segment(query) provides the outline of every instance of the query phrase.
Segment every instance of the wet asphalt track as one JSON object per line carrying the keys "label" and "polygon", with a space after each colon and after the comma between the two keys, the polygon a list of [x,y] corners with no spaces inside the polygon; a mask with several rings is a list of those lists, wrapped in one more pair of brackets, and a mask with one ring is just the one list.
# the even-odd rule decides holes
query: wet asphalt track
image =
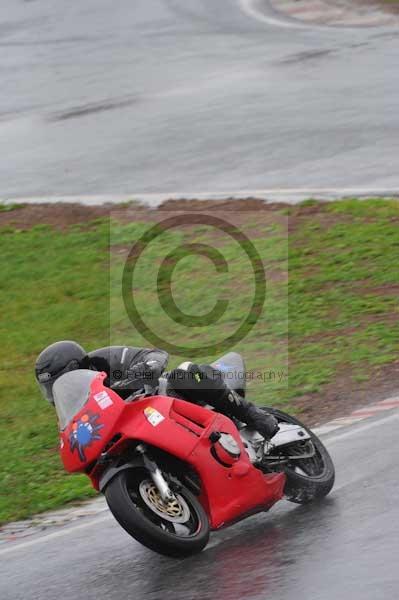
{"label": "wet asphalt track", "polygon": [[399,74],[398,29],[285,28],[258,21],[243,11],[238,0],[87,0],[83,2],[62,0],[2,0],[0,20],[0,197],[48,194],[69,194],[239,190],[243,189],[353,186],[399,189]]}
{"label": "wet asphalt track", "polygon": [[213,535],[209,547],[197,557],[177,561],[159,556],[142,547],[123,532],[107,513],[53,530],[24,542],[8,543],[0,548],[0,599],[5,600],[53,600],[57,598],[75,598],[87,600],[119,600],[123,598],[138,600],[299,600],[396,600],[399,596],[398,546],[399,534],[398,436],[399,410],[332,433],[324,438],[337,466],[337,483],[334,491],[325,501],[316,506],[300,507],[284,502],[267,514],[255,516],[231,528]]}

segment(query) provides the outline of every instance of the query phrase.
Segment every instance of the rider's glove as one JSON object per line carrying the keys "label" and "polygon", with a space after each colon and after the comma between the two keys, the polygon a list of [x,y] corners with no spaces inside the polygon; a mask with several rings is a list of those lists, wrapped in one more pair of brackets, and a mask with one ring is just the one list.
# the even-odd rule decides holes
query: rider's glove
{"label": "rider's glove", "polygon": [[248,409],[246,423],[252,428],[256,429],[265,439],[269,440],[279,431],[279,427],[278,420],[271,414],[264,411],[253,405]]}

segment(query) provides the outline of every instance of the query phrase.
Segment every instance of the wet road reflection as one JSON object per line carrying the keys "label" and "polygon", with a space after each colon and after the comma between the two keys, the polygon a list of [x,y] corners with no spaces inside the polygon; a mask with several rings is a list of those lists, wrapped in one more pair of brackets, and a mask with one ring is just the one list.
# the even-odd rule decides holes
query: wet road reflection
{"label": "wet road reflection", "polygon": [[[275,598],[289,584],[295,584],[296,574],[303,566],[301,562],[308,559],[309,553],[318,552],[318,544],[324,544],[330,528],[325,521],[331,522],[331,512],[336,506],[335,500],[329,500],[311,509],[307,507],[290,507],[278,515],[258,516],[240,525],[236,529],[213,535],[217,545],[196,558],[191,558],[180,562],[178,572],[184,572],[184,577],[178,576],[170,563],[165,564],[163,560],[151,560],[148,574],[143,578],[148,582],[142,589],[143,597],[150,599],[157,598],[162,591],[162,597],[168,599],[200,598],[204,600],[210,600],[216,597],[220,600],[260,599]],[[189,580],[191,590],[186,588]]]}

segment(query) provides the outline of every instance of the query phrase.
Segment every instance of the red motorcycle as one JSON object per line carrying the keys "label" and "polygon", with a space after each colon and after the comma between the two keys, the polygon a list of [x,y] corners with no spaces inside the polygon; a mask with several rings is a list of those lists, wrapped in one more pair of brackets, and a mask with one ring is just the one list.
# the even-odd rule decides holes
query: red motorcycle
{"label": "red motorcycle", "polygon": [[[259,512],[267,511],[284,496],[292,502],[306,503],[328,494],[334,485],[334,467],[328,452],[318,438],[295,418],[275,409],[266,409],[279,419],[280,432],[269,443],[258,433],[208,408],[165,395],[164,379],[157,395],[145,395],[125,400],[103,384],[106,374],[84,369],[63,374],[54,385],[54,396],[60,427],[60,450],[65,469],[70,472],[84,472],[89,476],[95,489],[104,493],[111,512],[122,527],[134,538],[152,550],[170,556],[185,556],[201,551],[207,544],[211,530],[217,530]],[[238,354],[230,353],[213,365],[225,372],[230,387],[243,393],[244,362]]]}

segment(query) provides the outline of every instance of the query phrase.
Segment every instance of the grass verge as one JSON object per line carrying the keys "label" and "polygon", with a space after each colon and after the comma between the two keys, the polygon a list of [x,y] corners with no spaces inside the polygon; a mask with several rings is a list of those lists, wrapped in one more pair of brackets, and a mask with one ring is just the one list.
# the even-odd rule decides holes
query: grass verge
{"label": "grass verge", "polygon": [[[334,402],[328,391],[338,381],[344,381],[347,393],[358,385],[368,385],[375,374],[395,363],[399,348],[398,294],[399,290],[399,204],[395,201],[370,200],[360,202],[354,199],[324,204],[310,202],[298,207],[276,206],[264,215],[248,213],[241,224],[264,260],[269,284],[265,310],[255,328],[236,348],[245,356],[250,369],[263,369],[267,358],[268,368],[278,369],[286,362],[287,308],[289,313],[289,383],[274,381],[272,386],[260,381],[250,382],[250,396],[259,403],[270,403],[296,411],[304,410],[303,398],[317,411]],[[144,222],[127,222],[124,218],[114,224],[111,237],[107,218],[71,225],[62,231],[46,225],[16,226],[11,222],[0,229],[2,318],[0,329],[2,343],[0,351],[0,433],[2,442],[0,450],[0,522],[18,519],[93,494],[84,476],[68,476],[62,469],[58,456],[58,438],[54,414],[39,395],[32,374],[35,357],[45,345],[57,339],[77,339],[89,349],[110,343],[148,344],[138,337],[132,338],[131,327],[124,317],[117,284],[126,256],[126,247],[141,235],[153,217],[149,212]],[[224,289],[225,294],[235,299],[220,323],[207,332],[210,341],[217,340],[224,329],[240,321],[240,305],[251,292],[250,274],[240,251],[229,241],[219,240],[205,227],[198,226],[190,230],[170,233],[168,242],[172,247],[184,241],[207,243],[221,250],[231,266],[234,284]],[[210,286],[206,265],[187,257],[176,270],[174,283],[181,291],[178,303],[186,313],[203,314],[212,307],[223,284],[223,278],[213,280],[219,285]],[[137,301],[155,329],[171,335],[159,311],[148,299],[153,282],[149,267],[165,256],[165,247],[161,244],[155,246],[138,272],[135,282]],[[290,233],[287,241],[282,224],[288,218]],[[193,330],[183,342],[196,343]],[[287,251],[289,268],[288,299],[286,274]],[[171,365],[176,364],[180,357],[172,356]],[[208,285],[208,294],[203,293],[203,285]],[[216,357],[204,355],[203,361]]]}

